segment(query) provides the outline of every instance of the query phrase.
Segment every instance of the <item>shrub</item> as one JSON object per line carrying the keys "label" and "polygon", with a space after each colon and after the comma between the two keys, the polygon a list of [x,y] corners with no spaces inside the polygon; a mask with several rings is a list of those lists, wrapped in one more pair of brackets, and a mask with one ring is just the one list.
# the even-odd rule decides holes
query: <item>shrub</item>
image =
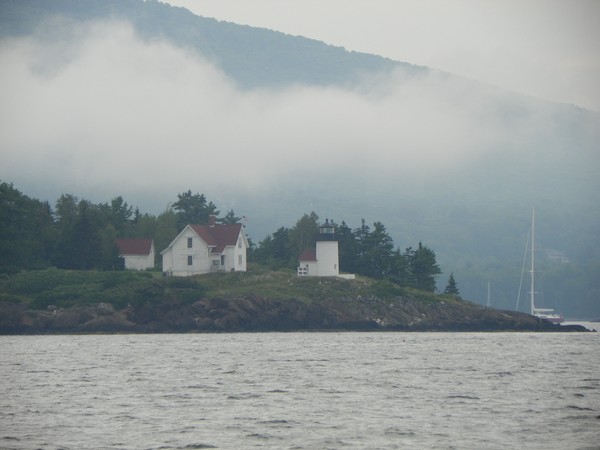
{"label": "shrub", "polygon": [[376,282],[372,286],[372,290],[374,294],[378,297],[383,298],[387,298],[401,296],[405,294],[404,290],[399,286],[393,283],[388,280],[381,280]]}

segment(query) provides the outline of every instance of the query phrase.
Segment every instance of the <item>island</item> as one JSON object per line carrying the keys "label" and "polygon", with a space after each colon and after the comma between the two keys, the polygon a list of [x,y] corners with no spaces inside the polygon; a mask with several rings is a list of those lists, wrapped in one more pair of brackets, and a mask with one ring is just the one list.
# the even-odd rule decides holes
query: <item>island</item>
{"label": "island", "polygon": [[52,269],[23,272],[0,280],[0,334],[119,333],[259,332],[338,331],[406,331],[470,332],[521,331],[557,332],[590,331],[578,325],[557,325],[521,312],[497,310],[462,299],[458,296],[438,294],[399,286],[388,281],[359,277],[351,280],[335,277],[312,278],[298,276],[292,271],[256,268],[247,272],[220,272],[191,277],[168,277],[154,271],[75,271]]}

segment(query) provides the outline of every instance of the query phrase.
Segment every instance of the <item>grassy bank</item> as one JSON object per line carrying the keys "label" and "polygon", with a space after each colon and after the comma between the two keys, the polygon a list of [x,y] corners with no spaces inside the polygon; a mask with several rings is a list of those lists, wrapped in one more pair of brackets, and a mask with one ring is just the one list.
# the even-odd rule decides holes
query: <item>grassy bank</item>
{"label": "grassy bank", "polygon": [[206,297],[231,298],[251,294],[266,298],[295,299],[308,303],[334,297],[351,299],[377,297],[382,299],[401,296],[407,296],[427,302],[454,301],[452,297],[435,295],[431,293],[401,287],[386,281],[377,281],[362,277],[352,280],[298,277],[291,271],[274,271],[260,267],[251,267],[249,272],[217,273],[185,278],[179,277],[165,278],[158,272],[144,272],[122,271],[117,272],[79,271],[52,269],[25,272],[0,278],[0,301],[20,303],[32,309],[44,309],[51,305],[64,308],[110,302],[115,308],[123,308],[128,305],[138,306],[143,304],[171,302],[189,304]]}

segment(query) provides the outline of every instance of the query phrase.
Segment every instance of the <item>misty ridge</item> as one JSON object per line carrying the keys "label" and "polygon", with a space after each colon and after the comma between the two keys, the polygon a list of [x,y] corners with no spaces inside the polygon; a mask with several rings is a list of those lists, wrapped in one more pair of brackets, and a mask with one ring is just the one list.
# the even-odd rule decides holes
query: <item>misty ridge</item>
{"label": "misty ridge", "polygon": [[430,69],[335,47],[313,40],[196,16],[183,9],[148,1],[1,1],[0,6],[0,94],[0,124],[1,179],[12,182],[27,195],[50,201],[67,192],[95,201],[122,195],[129,203],[155,214],[163,212],[174,193],[189,189],[205,193],[224,210],[232,209],[249,217],[248,232],[255,241],[313,211],[357,227],[361,219],[382,221],[400,248],[421,240],[435,250],[446,277],[453,271],[465,298],[484,302],[487,283],[491,279],[497,307],[513,309],[531,208],[535,206],[539,220],[540,250],[558,251],[571,263],[557,266],[549,259],[547,271],[554,276],[546,293],[547,306],[579,314],[600,314],[597,281],[600,277],[600,193],[600,114],[572,106],[545,102]]}

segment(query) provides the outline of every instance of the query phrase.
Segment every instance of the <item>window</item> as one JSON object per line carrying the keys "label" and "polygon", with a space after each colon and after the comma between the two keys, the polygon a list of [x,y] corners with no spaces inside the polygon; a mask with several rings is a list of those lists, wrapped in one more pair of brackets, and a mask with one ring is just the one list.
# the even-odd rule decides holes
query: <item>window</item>
{"label": "window", "polygon": [[242,248],[242,241],[240,237],[238,240],[238,248]]}
{"label": "window", "polygon": [[225,255],[221,255],[221,266],[224,266],[225,264]]}
{"label": "window", "polygon": [[187,248],[192,248],[192,238],[190,237],[188,238],[187,239]]}
{"label": "window", "polygon": [[241,266],[242,266],[243,262],[243,257],[242,255],[238,255],[238,265]]}
{"label": "window", "polygon": [[190,266],[191,266],[193,262],[192,255],[188,255],[187,260],[187,265]]}

